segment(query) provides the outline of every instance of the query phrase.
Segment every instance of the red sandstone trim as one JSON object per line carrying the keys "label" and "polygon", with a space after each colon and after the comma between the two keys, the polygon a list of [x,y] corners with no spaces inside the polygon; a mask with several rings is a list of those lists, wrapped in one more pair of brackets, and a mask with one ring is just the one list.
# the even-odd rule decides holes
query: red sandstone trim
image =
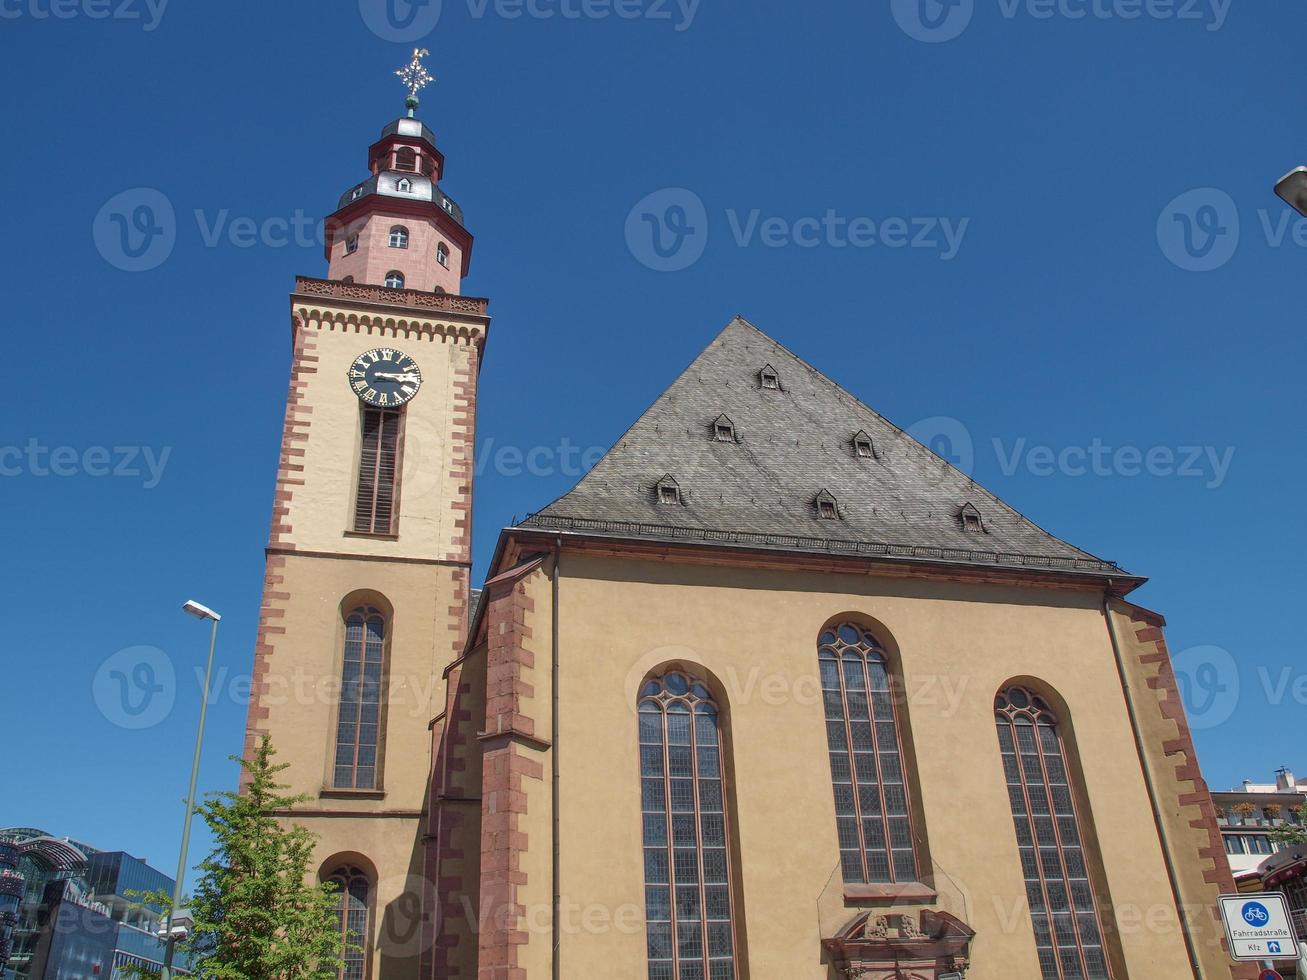
{"label": "red sandstone trim", "polygon": [[[262,702],[268,691],[268,676],[277,638],[286,632],[281,623],[291,596],[284,588],[285,553],[293,553],[290,507],[296,487],[304,485],[302,458],[305,452],[299,445],[308,439],[312,410],[302,399],[308,376],[317,373],[317,342],[297,316],[292,319],[292,357],[281,453],[275,489],[263,591],[253,665],[243,756],[248,759],[266,731],[270,709]],[[242,788],[247,782],[242,775]]]}
{"label": "red sandstone trim", "polygon": [[[1134,628],[1134,635],[1139,644],[1138,663],[1146,667],[1156,665],[1158,673],[1147,680],[1147,687],[1160,694],[1160,700],[1141,699],[1140,710],[1146,710],[1149,703],[1156,703],[1162,717],[1176,723],[1178,736],[1163,742],[1162,749],[1176,785],[1175,806],[1188,817],[1188,826],[1206,835],[1206,846],[1199,846],[1192,855],[1178,854],[1174,856],[1181,861],[1189,861],[1204,869],[1203,878],[1221,893],[1232,893],[1237,890],[1228,862],[1209,790],[1198,765],[1196,752],[1162,628],[1165,622],[1160,615],[1127,602],[1122,602]],[[1249,964],[1231,964],[1230,975],[1234,980],[1250,980],[1258,975],[1256,968]],[[1214,903],[1210,909],[1214,933],[1220,935],[1221,948],[1228,956],[1228,946],[1219,923],[1219,912]],[[1181,786],[1191,782],[1193,789],[1187,792]],[[1165,777],[1165,766],[1159,776]]]}
{"label": "red sandstone trim", "polygon": [[[518,926],[526,910],[518,901],[518,889],[528,881],[521,862],[530,842],[520,820],[528,811],[524,779],[544,780],[543,765],[526,755],[531,751],[512,737],[483,743],[480,903],[481,930],[478,945],[478,980],[526,980],[526,970],[519,965],[519,948],[530,939]],[[533,687],[522,679],[523,670],[532,666],[535,658],[522,644],[532,636],[525,616],[534,609],[534,601],[526,594],[525,579],[538,566],[533,562],[487,583],[489,627],[487,640],[485,734],[533,738],[535,721],[522,713],[522,698],[533,694]]]}

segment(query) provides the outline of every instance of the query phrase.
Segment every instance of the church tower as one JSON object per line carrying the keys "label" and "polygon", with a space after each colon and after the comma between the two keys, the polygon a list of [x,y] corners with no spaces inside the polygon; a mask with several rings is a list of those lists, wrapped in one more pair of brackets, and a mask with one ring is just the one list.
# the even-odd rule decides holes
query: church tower
{"label": "church tower", "polygon": [[469,601],[472,465],[478,373],[489,324],[486,299],[461,295],[473,248],[461,210],[441,187],[445,164],[434,133],[416,117],[417,94],[431,79],[417,50],[412,63],[398,73],[408,87],[407,115],[387,125],[368,151],[368,174],[345,192],[326,226],[327,278],[297,278],[291,299],[292,360],[246,735],[247,755],[263,734],[270,735],[291,791],[310,798],[284,815],[317,834],[316,872],[341,884],[342,926],[361,938],[361,949],[348,955],[344,978],[416,978],[425,929],[425,823],[432,720],[444,704],[442,673],[463,649]]}

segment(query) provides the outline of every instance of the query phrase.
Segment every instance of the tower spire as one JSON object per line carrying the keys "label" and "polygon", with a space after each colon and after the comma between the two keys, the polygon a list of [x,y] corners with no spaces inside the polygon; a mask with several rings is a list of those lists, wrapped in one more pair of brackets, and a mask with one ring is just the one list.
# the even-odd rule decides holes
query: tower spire
{"label": "tower spire", "polygon": [[424,48],[414,48],[412,62],[395,72],[408,90],[408,95],[405,102],[409,118],[414,118],[419,104],[418,93],[435,79],[421,61],[430,54],[429,50]]}

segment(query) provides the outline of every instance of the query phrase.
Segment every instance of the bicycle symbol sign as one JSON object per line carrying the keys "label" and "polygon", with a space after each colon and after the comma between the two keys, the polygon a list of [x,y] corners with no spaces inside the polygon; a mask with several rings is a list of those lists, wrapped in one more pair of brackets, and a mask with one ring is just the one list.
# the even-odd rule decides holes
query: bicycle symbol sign
{"label": "bicycle symbol sign", "polygon": [[1267,892],[1256,894],[1221,895],[1219,901],[1221,914],[1232,958],[1236,960],[1263,960],[1296,952],[1296,939],[1291,925],[1285,894],[1278,892]]}

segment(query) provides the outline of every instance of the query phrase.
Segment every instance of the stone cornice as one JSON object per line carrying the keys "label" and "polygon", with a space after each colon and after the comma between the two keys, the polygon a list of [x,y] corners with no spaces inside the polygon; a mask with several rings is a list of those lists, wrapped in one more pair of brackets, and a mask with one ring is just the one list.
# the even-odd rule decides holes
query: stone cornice
{"label": "stone cornice", "polygon": [[483,347],[488,332],[487,299],[442,293],[433,293],[297,276],[295,292],[291,294],[292,312],[304,325],[315,329],[348,330],[379,337],[422,338]]}

